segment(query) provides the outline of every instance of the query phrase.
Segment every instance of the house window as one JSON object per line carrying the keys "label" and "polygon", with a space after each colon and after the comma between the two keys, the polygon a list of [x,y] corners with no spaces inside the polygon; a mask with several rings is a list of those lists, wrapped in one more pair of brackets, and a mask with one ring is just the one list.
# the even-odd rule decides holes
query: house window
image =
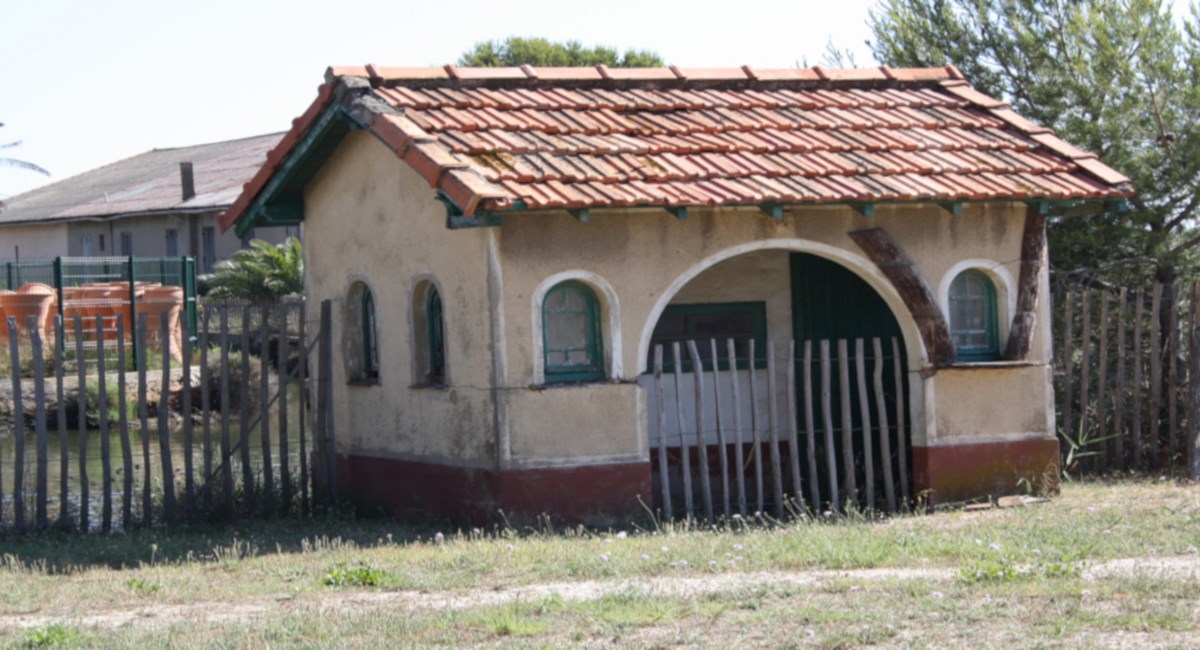
{"label": "house window", "polygon": [[165,234],[166,240],[166,256],[171,257],[178,256],[178,233],[177,229],[167,229]]}
{"label": "house window", "polygon": [[691,372],[693,368],[686,342],[695,340],[705,370],[712,370],[711,340],[716,338],[718,346],[719,369],[728,369],[726,340],[734,339],[738,369],[748,369],[750,340],[755,342],[755,367],[762,368],[766,366],[766,303],[759,302],[745,302],[668,305],[659,319],[651,336],[647,368],[653,368],[654,350],[657,345],[663,345],[664,372],[674,372],[673,343],[679,342],[683,359],[682,372]]}
{"label": "house window", "polygon": [[345,348],[346,370],[350,383],[377,383],[379,375],[379,360],[375,303],[372,291],[364,282],[355,282],[351,288],[347,299]]}
{"label": "house window", "polygon": [[120,233],[120,255],[124,256],[128,256],[132,255],[132,243],[133,239],[132,232],[126,231]]}
{"label": "house window", "polygon": [[202,230],[202,269],[204,273],[211,273],[214,268],[216,260],[215,243],[215,227],[211,226],[204,226]]}
{"label": "house window", "polygon": [[552,383],[590,381],[604,378],[604,365],[599,316],[599,304],[594,292],[585,284],[575,281],[568,281],[554,286],[545,296],[542,307],[543,325],[545,382]]}
{"label": "house window", "polygon": [[414,385],[442,385],[446,383],[445,336],[443,305],[440,293],[432,282],[424,281],[418,284],[414,290],[412,306],[413,312],[414,376]]}
{"label": "house window", "polygon": [[995,288],[990,278],[982,272],[975,270],[967,270],[955,277],[950,286],[949,297],[949,317],[951,334],[955,344],[958,358],[964,361],[980,361],[993,360],[998,357],[998,336]]}

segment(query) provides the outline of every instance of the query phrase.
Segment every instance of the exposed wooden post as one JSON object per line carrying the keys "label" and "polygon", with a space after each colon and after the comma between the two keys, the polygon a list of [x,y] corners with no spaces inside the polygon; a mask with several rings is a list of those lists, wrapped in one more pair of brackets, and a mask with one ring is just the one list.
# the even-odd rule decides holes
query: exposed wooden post
{"label": "exposed wooden post", "polygon": [[1167,459],[1168,464],[1173,467],[1177,457],[1182,448],[1179,438],[1178,419],[1178,361],[1180,346],[1180,335],[1179,312],[1181,307],[1178,294],[1178,284],[1173,284],[1169,286],[1168,338],[1165,353],[1168,359],[1167,393],[1168,409],[1168,420]]}
{"label": "exposed wooden post", "polygon": [[211,513],[213,491],[211,482],[213,478],[212,457],[211,396],[211,387],[212,377],[209,369],[210,323],[211,309],[206,306],[200,327],[199,346],[200,381],[201,391],[202,466],[203,490],[205,510]]}
{"label": "exposed wooden post", "polygon": [[140,313],[138,317],[137,329],[135,335],[135,340],[142,343],[134,348],[137,359],[138,391],[138,403],[142,448],[142,525],[149,528],[152,520],[151,463],[149,412],[147,401],[147,370],[146,366],[148,350],[147,339],[148,317],[147,313]]}
{"label": "exposed wooden post", "polygon": [[792,497],[799,508],[804,509],[803,486],[800,469],[797,403],[797,389],[795,371],[797,361],[794,339],[789,339],[788,355],[786,359],[787,367],[786,377],[787,381],[788,427],[788,438],[791,482],[792,486]]}
{"label": "exposed wooden post", "polygon": [[111,532],[113,511],[112,496],[112,469],[108,419],[107,414],[108,407],[107,390],[107,373],[104,344],[106,335],[103,317],[97,316],[95,320],[97,367],[99,428],[102,464],[102,503],[101,522],[102,532]]}
{"label": "exposed wooden post", "polygon": [[59,511],[57,525],[62,528],[69,528],[71,520],[70,511],[69,467],[69,441],[65,393],[65,344],[66,324],[62,315],[56,315],[58,339],[54,347],[56,375],[57,407],[57,430],[59,437],[59,451],[60,455],[59,466],[60,473],[59,480]]}
{"label": "exposed wooden post", "polygon": [[[13,396],[14,455],[13,460],[13,485],[12,496],[15,528],[19,531],[24,531],[24,509],[22,489],[24,466],[24,443],[25,433],[24,400],[22,390],[22,379],[20,375],[20,355],[18,338],[19,334],[16,318],[8,318],[9,347]],[[35,317],[30,317],[29,331],[33,332],[37,330]],[[2,501],[2,492],[0,492],[0,501]],[[0,508],[0,516],[4,512]]]}
{"label": "exposed wooden post", "polygon": [[79,532],[87,534],[90,529],[90,504],[89,483],[87,471],[87,440],[88,436],[86,420],[86,362],[84,354],[84,333],[82,319],[77,312],[74,321],[74,326],[76,341],[76,355],[79,397],[78,401],[78,459],[80,496],[79,503]]}
{"label": "exposed wooden post", "polygon": [[1134,469],[1143,469],[1143,442],[1144,433],[1142,423],[1143,371],[1144,365],[1142,350],[1144,307],[1144,292],[1141,288],[1135,292],[1135,308],[1133,362],[1133,403],[1132,426],[1133,463]]}
{"label": "exposed wooden post", "polygon": [[881,450],[881,458],[885,495],[889,513],[895,513],[897,509],[895,487],[893,478],[892,457],[890,439],[891,434],[883,383],[883,352],[881,340],[877,337],[872,340],[874,357],[873,382],[878,420],[878,427]]}
{"label": "exposed wooden post", "polygon": [[1150,320],[1150,334],[1151,362],[1149,379],[1151,391],[1148,417],[1149,431],[1149,442],[1148,451],[1150,455],[1151,466],[1155,469],[1159,469],[1162,464],[1162,459],[1160,454],[1161,444],[1160,436],[1162,375],[1162,350],[1160,334],[1160,317],[1163,285],[1155,284],[1152,291],[1152,296]]}
{"label": "exposed wooden post", "polygon": [[1091,351],[1091,290],[1084,290],[1081,298],[1082,320],[1082,329],[1080,343],[1081,348],[1080,381],[1080,397],[1079,430],[1077,434],[1072,434],[1077,442],[1082,443],[1088,438],[1088,410],[1090,389]]}
{"label": "exposed wooden post", "polygon": [[769,409],[768,417],[770,432],[769,448],[776,516],[782,518],[784,513],[782,482],[781,459],[779,444],[779,430],[777,396],[775,349],[773,340],[767,340],[768,399]]}
{"label": "exposed wooden post", "polygon": [[666,433],[666,415],[665,394],[662,377],[663,349],[661,344],[656,344],[654,354],[654,384],[657,408],[658,438],[658,464],[662,501],[662,517],[669,522],[673,517],[670,488],[669,465],[667,456]]}
{"label": "exposed wooden post", "polygon": [[[36,474],[36,491],[35,524],[38,529],[45,529],[48,525],[47,507],[48,495],[48,438],[46,409],[44,347],[41,332],[35,327],[30,330],[32,346],[35,393]],[[17,400],[22,399],[19,393],[15,395]],[[13,358],[14,365],[20,365]]]}
{"label": "exposed wooden post", "polygon": [[1191,319],[1189,357],[1189,387],[1191,391],[1191,416],[1189,420],[1189,434],[1186,441],[1186,454],[1189,480],[1194,481],[1200,479],[1200,285],[1193,283],[1191,287]]}
{"label": "exposed wooden post", "polygon": [[[722,416],[719,359],[717,342],[715,338],[710,340],[711,356],[713,367],[712,374],[715,402],[714,400],[718,445],[718,462],[721,474],[721,485],[723,513],[726,518],[730,517],[732,513],[728,466],[728,441]],[[730,374],[736,380],[736,361],[732,361],[730,367]]]}
{"label": "exposed wooden post", "polygon": [[910,501],[911,497],[909,484],[908,465],[907,425],[904,388],[903,375],[904,370],[902,367],[899,340],[892,336],[891,341],[896,391],[897,427],[897,451],[900,481],[903,498],[906,503]]}
{"label": "exposed wooden post", "polygon": [[839,390],[841,418],[841,432],[843,471],[845,475],[844,482],[846,489],[846,501],[850,502],[852,507],[856,507],[858,496],[857,477],[854,456],[852,410],[850,386],[848,340],[839,338],[837,352],[838,356]]}
{"label": "exposed wooden post", "polygon": [[332,379],[333,354],[332,349],[332,300],[326,299],[321,302],[320,312],[321,330],[320,361],[324,379],[323,384],[323,394],[325,406],[322,417],[324,438],[325,460],[325,468],[331,505],[336,505],[339,500],[336,470],[336,445]]}
{"label": "exposed wooden post", "polygon": [[[252,513],[256,510],[255,481],[250,453],[251,436],[250,431],[250,340],[251,310],[248,304],[242,306],[241,313],[240,343],[239,422],[239,438],[237,446],[240,453],[243,487],[243,509],[246,514]],[[226,463],[232,460],[227,458]]]}
{"label": "exposed wooden post", "polygon": [[930,287],[909,256],[887,232],[879,228],[854,231],[847,233],[888,279],[908,308],[920,332],[931,362],[936,366],[945,366],[954,363],[957,357],[945,316],[939,307]]}
{"label": "exposed wooden post", "polygon": [[1067,436],[1075,436],[1073,425],[1073,396],[1074,374],[1073,347],[1073,314],[1075,294],[1072,290],[1066,293],[1065,305],[1062,313],[1063,327],[1063,340],[1061,350],[1059,354],[1063,362],[1063,402],[1061,406],[1063,430]]}
{"label": "exposed wooden post", "polygon": [[[737,494],[739,513],[744,516],[747,514],[747,506],[745,484],[745,463],[743,445],[743,431],[740,402],[740,388],[737,373],[737,362],[735,342],[732,337],[726,340],[726,349],[731,369],[735,444],[734,448],[736,472]],[[754,360],[750,359],[747,364],[752,365]]]}
{"label": "exposed wooden post", "polygon": [[124,314],[117,314],[116,324],[117,338],[117,354],[119,361],[118,387],[119,423],[121,434],[122,462],[123,473],[122,500],[122,527],[126,532],[132,527],[133,519],[132,505],[134,485],[134,468],[127,410],[127,396],[126,377],[127,365],[125,341],[126,326]]}
{"label": "exposed wooden post", "polygon": [[181,380],[181,407],[183,412],[184,476],[184,518],[190,521],[193,517],[195,509],[194,454],[192,399],[192,341],[191,320],[185,312],[180,316],[182,369]]}
{"label": "exposed wooden post", "polygon": [[298,330],[301,343],[301,354],[299,360],[299,370],[298,374],[300,383],[298,412],[299,448],[299,470],[301,477],[301,511],[305,516],[311,513],[310,497],[310,489],[312,482],[308,466],[307,424],[310,400],[309,388],[312,384],[309,380],[309,355],[311,350],[307,336],[307,319],[306,301],[299,304]]}
{"label": "exposed wooden post", "polygon": [[676,428],[679,436],[681,461],[682,484],[684,495],[685,516],[689,518],[695,516],[690,453],[690,447],[684,429],[684,421],[682,379],[682,367],[683,359],[680,345],[677,341],[672,344],[673,362],[673,374],[675,382],[675,394]]}
{"label": "exposed wooden post", "polygon": [[169,523],[176,523],[173,461],[171,454],[171,444],[169,428],[169,400],[171,360],[172,356],[170,350],[172,338],[169,315],[166,311],[160,313],[160,337],[162,353],[162,375],[158,408],[158,425],[163,494],[164,519]]}
{"label": "exposed wooden post", "polygon": [[765,499],[761,442],[760,428],[758,420],[758,401],[757,372],[755,364],[756,356],[755,341],[752,337],[748,342],[749,349],[748,354],[749,359],[748,368],[750,380],[750,394],[751,424],[757,501],[756,502],[756,514],[761,514],[765,507]]}
{"label": "exposed wooden post", "polygon": [[819,479],[817,469],[816,446],[815,438],[817,433],[815,427],[813,400],[812,364],[812,340],[805,340],[803,351],[803,391],[805,403],[805,417],[807,464],[809,476],[809,506],[815,514],[820,508],[820,498]]}
{"label": "exposed wooden post", "polygon": [[870,410],[870,402],[867,389],[867,382],[865,368],[865,346],[862,338],[856,338],[855,343],[855,371],[857,383],[861,423],[861,437],[863,448],[866,505],[869,510],[875,510],[875,493],[873,460],[872,429]]}
{"label": "exposed wooden post", "polygon": [[695,412],[697,451],[702,493],[702,499],[706,520],[711,523],[714,521],[714,514],[708,458],[706,437],[704,429],[703,415],[704,407],[704,372],[701,358],[695,340],[688,340],[688,348],[693,367],[695,406]]}
{"label": "exposed wooden post", "polygon": [[274,509],[274,483],[270,434],[270,408],[271,404],[269,382],[270,361],[269,356],[269,324],[270,310],[264,305],[261,311],[261,319],[259,331],[260,367],[260,411],[259,424],[261,437],[263,494],[263,515],[271,516]]}
{"label": "exposed wooden post", "polygon": [[1097,373],[1097,388],[1096,421],[1098,437],[1102,438],[1099,445],[1098,456],[1101,466],[1107,469],[1109,460],[1109,441],[1103,439],[1112,434],[1107,422],[1107,407],[1109,356],[1109,342],[1108,335],[1110,327],[1110,296],[1108,290],[1102,290],[1100,294],[1101,303],[1100,310],[1099,335],[1099,357]]}
{"label": "exposed wooden post", "polygon": [[1022,241],[1021,262],[1016,307],[1004,356],[1011,360],[1023,360],[1028,358],[1033,340],[1039,294],[1040,281],[1046,245],[1045,226],[1046,216],[1033,206],[1026,209],[1026,217]]}
{"label": "exposed wooden post", "polygon": [[282,507],[285,512],[292,511],[293,491],[290,469],[288,395],[290,374],[288,370],[289,330],[290,305],[286,302],[281,302],[279,310],[279,339],[277,345],[277,373],[279,396],[278,416],[279,436],[279,451]]}
{"label": "exposed wooden post", "polygon": [[231,391],[229,377],[230,347],[228,305],[221,304],[220,309],[220,358],[219,369],[220,411],[221,415],[220,430],[221,435],[220,450],[223,496],[223,508],[226,516],[231,516],[233,511],[233,501],[234,483],[232,469],[232,455],[230,431]]}
{"label": "exposed wooden post", "polygon": [[1117,468],[1121,470],[1125,469],[1125,455],[1124,450],[1126,434],[1125,422],[1126,378],[1126,349],[1127,289],[1122,287],[1118,295],[1117,314],[1117,382],[1114,403],[1113,429],[1115,437],[1113,441],[1114,459]]}
{"label": "exposed wooden post", "polygon": [[[821,398],[828,483],[830,490],[830,500],[831,510],[836,513],[841,513],[839,498],[839,486],[836,455],[834,440],[834,430],[832,409],[831,368],[830,340],[821,340],[820,344],[821,360]],[[820,504],[814,504],[814,509]]]}

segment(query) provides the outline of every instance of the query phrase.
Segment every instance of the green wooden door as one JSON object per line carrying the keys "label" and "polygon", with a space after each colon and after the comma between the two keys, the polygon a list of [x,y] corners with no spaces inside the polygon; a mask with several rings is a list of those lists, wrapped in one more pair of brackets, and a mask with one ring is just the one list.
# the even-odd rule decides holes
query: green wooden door
{"label": "green wooden door", "polygon": [[[873,435],[872,454],[877,508],[883,504],[882,458],[877,429],[879,421],[874,402],[873,379],[874,357],[871,338],[882,338],[884,363],[884,394],[888,412],[892,473],[897,496],[901,493],[898,449],[911,450],[906,440],[899,446],[896,402],[907,394],[907,385],[896,386],[894,363],[905,369],[903,341],[899,325],[890,307],[870,285],[848,269],[833,261],[810,254],[791,254],[790,259],[793,325],[797,356],[796,366],[798,427],[803,437],[805,400],[811,399],[815,416],[816,463],[821,489],[822,508],[830,501],[821,401],[820,340],[829,340],[832,354],[831,392],[835,447],[840,491],[839,502],[846,500],[846,477],[842,475],[842,437],[838,339],[847,339],[851,408],[858,500],[864,502],[865,461],[855,359],[855,339],[864,338],[864,374],[869,388]],[[813,361],[812,373],[814,384],[811,398],[805,396],[801,383],[804,341],[812,341]],[[900,342],[900,359],[894,359],[891,345],[893,336]],[[806,449],[802,443],[801,452],[806,461]],[[910,459],[905,457],[904,464],[911,469]],[[803,494],[809,496],[808,485]]]}

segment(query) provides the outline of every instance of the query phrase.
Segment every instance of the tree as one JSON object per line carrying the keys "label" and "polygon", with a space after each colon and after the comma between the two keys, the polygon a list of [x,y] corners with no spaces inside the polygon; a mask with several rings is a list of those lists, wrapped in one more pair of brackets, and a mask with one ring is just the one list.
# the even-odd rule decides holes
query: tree
{"label": "tree", "polygon": [[249,248],[239,250],[229,259],[218,264],[212,275],[207,278],[208,295],[217,299],[271,302],[285,297],[302,295],[304,290],[302,246],[298,239],[289,238],[277,246],[261,240],[251,240]]}
{"label": "tree", "polygon": [[1200,234],[1196,221],[1200,204],[1200,37],[1196,9],[1183,21],[1176,20],[1167,4],[1157,0],[882,0],[870,13],[871,49],[878,60],[888,65],[922,67],[955,64],[979,90],[1010,102],[1018,112],[1051,128],[1067,141],[1097,154],[1107,164],[1130,177],[1137,193],[1128,213],[1052,219],[1049,230],[1051,264],[1056,273],[1077,275],[1089,280],[1120,282],[1172,281],[1182,274],[1195,275]]}
{"label": "tree", "polygon": [[[0,156],[0,167],[10,167],[32,171],[48,176],[51,174],[45,169],[33,163],[21,160]],[[12,148],[19,146],[22,141],[15,141],[0,145],[0,150]],[[3,201],[0,201],[0,209],[3,209],[4,205]],[[0,127],[5,126],[1,122]]]}
{"label": "tree", "polygon": [[458,66],[503,67],[526,65],[546,67],[564,67],[605,65],[611,67],[659,67],[665,64],[656,53],[646,50],[628,50],[620,54],[616,49],[603,46],[585,47],[578,41],[555,42],[542,38],[526,38],[513,36],[502,40],[492,40],[476,43],[471,49],[460,56],[457,62]]}

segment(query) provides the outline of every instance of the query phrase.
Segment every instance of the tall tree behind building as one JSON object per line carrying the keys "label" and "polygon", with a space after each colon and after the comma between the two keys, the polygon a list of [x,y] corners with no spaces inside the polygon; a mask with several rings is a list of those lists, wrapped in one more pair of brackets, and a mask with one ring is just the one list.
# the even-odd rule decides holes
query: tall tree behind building
{"label": "tall tree behind building", "polygon": [[1019,113],[1051,128],[1068,141],[1098,155],[1107,164],[1132,178],[1137,194],[1125,214],[1053,219],[1049,231],[1051,263],[1057,273],[1115,282],[1171,281],[1182,274],[1194,276],[1198,268],[1200,183],[1200,35],[1195,7],[1182,21],[1173,16],[1169,4],[1155,0],[880,0],[868,19],[875,40],[869,44],[877,60],[888,65],[922,67],[955,64],[979,90],[1010,102]]}
{"label": "tall tree behind building", "polygon": [[549,67],[593,66],[601,64],[611,67],[655,67],[663,65],[663,61],[656,53],[646,50],[627,50],[621,54],[617,49],[602,46],[586,47],[577,41],[554,42],[543,38],[509,37],[505,39],[479,42],[458,58],[457,66],[498,67],[526,65]]}

